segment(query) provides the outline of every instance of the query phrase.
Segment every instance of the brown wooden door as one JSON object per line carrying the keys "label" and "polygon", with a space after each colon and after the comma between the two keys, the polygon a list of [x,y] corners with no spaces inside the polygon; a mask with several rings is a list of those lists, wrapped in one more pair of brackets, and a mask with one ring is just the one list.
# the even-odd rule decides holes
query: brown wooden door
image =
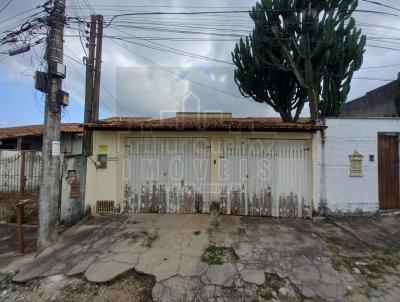
{"label": "brown wooden door", "polygon": [[399,156],[398,139],[396,135],[378,135],[378,166],[379,188],[379,197],[380,209],[393,209],[400,208],[399,175]]}

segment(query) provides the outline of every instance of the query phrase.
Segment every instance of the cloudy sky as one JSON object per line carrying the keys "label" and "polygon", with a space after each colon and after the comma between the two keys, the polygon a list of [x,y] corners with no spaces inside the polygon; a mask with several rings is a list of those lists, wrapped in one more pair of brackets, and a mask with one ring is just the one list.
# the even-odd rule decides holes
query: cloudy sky
{"label": "cloudy sky", "polygon": [[[252,24],[247,14],[243,14],[126,16],[117,18],[105,30],[101,99],[101,117],[118,116],[150,116],[156,118],[173,115],[175,111],[218,111],[231,112],[236,116],[270,116],[276,114],[266,105],[257,103],[242,98],[233,80],[233,68],[230,54],[237,40],[251,30]],[[400,11],[360,1],[359,9],[399,14],[395,16],[356,12],[355,17],[368,39],[363,69],[356,73],[348,100],[364,95],[366,92],[396,79],[400,64]],[[43,47],[37,46],[28,53],[12,57],[0,56],[0,127],[43,122],[44,96],[33,88],[33,70],[43,69]],[[129,1],[125,0],[114,1],[98,0],[67,0],[67,16],[88,17],[92,11],[89,5],[99,14],[103,14],[107,22],[115,14],[138,12],[160,12],[246,10],[253,6],[256,0],[206,0],[201,2],[190,0]],[[85,68],[81,63],[85,53],[78,35],[79,24],[71,23],[65,34],[65,63],[67,67],[67,78],[64,82],[64,89],[70,93],[70,105],[63,113],[63,122],[81,122],[83,118]],[[12,17],[45,2],[36,0],[14,0],[0,15],[0,33],[19,20],[41,10],[34,10],[16,17]],[[383,4],[400,8],[398,0],[379,0]],[[0,53],[11,47],[1,46]],[[0,8],[8,1],[0,0]],[[375,48],[371,46],[387,47],[392,49]]]}

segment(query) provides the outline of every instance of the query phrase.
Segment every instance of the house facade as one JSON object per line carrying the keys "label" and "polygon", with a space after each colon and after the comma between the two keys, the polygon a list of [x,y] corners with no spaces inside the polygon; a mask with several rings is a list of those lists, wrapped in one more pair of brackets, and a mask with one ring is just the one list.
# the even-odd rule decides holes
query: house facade
{"label": "house facade", "polygon": [[[23,126],[0,128],[0,150],[33,151],[42,151],[43,125],[26,125]],[[77,123],[66,123],[61,125],[61,133],[60,148],[61,152],[67,155],[82,154],[82,144],[83,130]]]}
{"label": "house facade", "polygon": [[[41,151],[42,147],[43,129],[43,125],[28,125],[18,127],[0,128],[0,192],[2,193],[0,197],[0,220],[7,219],[9,211],[4,205],[7,201],[18,202],[21,198],[26,199],[31,199],[36,207],[38,202],[41,179],[42,161],[42,155]],[[60,149],[61,153],[60,170],[59,176],[61,187],[60,200],[54,201],[59,203],[60,217],[60,222],[63,224],[71,225],[77,222],[83,217],[84,211],[84,203],[86,159],[82,154],[82,148],[83,128],[76,124],[61,124],[61,130]]]}
{"label": "house facade", "polygon": [[318,134],[317,144],[318,150],[318,174],[315,178],[319,180],[319,204],[314,206],[323,214],[338,215],[355,215],[372,214],[378,211],[400,209],[399,180],[399,152],[400,118],[331,118],[326,120],[324,131]]}
{"label": "house facade", "polygon": [[175,118],[161,120],[126,118],[122,120],[111,119],[85,125],[86,129],[94,131],[93,154],[87,162],[85,205],[96,213],[122,212],[145,213],[208,213],[216,203],[221,214],[238,215],[284,217],[310,217],[314,214],[343,215],[373,214],[380,210],[400,209],[399,184],[399,154],[398,139],[400,131],[400,120],[396,118],[376,118],[364,119],[354,118],[326,119],[322,125],[313,125],[303,119],[297,124],[285,123],[275,118],[234,118],[229,114],[201,114],[179,113]]}
{"label": "house facade", "polygon": [[231,114],[212,114],[178,113],[175,118],[156,120],[131,119],[102,121],[85,125],[86,129],[94,132],[93,147],[93,155],[87,162],[86,191],[85,204],[97,213],[113,211],[123,212],[190,213],[208,213],[213,205],[217,204],[222,214],[285,217],[306,217],[311,215],[314,208],[313,201],[316,188],[313,184],[314,170],[316,166],[316,134],[324,127],[302,120],[296,124],[287,124],[276,118],[233,118]]}

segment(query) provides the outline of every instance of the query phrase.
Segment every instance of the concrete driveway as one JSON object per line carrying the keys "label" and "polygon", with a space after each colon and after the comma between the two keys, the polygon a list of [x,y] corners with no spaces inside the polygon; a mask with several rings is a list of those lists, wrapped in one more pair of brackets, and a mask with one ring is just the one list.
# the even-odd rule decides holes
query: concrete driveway
{"label": "concrete driveway", "polygon": [[24,267],[13,279],[17,282],[26,282],[34,278],[52,276],[61,274],[69,277],[83,275],[88,281],[98,283],[107,282],[130,270],[155,277],[155,284],[152,290],[152,300],[157,301],[298,301],[302,300],[327,301],[400,301],[400,262],[399,217],[366,218],[311,221],[307,220],[222,216],[213,218],[207,215],[175,215],[131,214],[129,215],[91,218],[66,231],[57,244],[41,253],[34,261]]}

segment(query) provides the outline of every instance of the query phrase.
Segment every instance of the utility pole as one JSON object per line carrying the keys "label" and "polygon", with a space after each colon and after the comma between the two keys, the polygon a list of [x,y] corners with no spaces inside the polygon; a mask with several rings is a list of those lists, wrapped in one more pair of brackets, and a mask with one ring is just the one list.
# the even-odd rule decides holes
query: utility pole
{"label": "utility pole", "polygon": [[[92,15],[91,20],[89,42],[88,46],[89,50],[88,54],[89,56],[86,60],[86,81],[85,104],[85,111],[84,122],[87,123],[98,121],[99,117],[99,108],[100,90],[101,76],[102,54],[103,26],[103,16],[99,15]],[[91,131],[84,130],[83,151],[84,155],[89,156],[92,154],[93,135]]]}
{"label": "utility pole", "polygon": [[58,206],[60,187],[59,177],[60,167],[60,134],[61,112],[61,105],[59,98],[62,92],[62,80],[65,76],[65,67],[63,64],[63,36],[65,16],[65,10],[66,0],[54,0],[53,8],[49,20],[49,24],[50,30],[47,39],[47,47],[46,56],[48,68],[47,73],[47,83],[45,108],[44,127],[42,154],[42,172],[40,192],[39,213],[38,247],[39,251],[46,248],[56,241],[57,237],[58,211]]}
{"label": "utility pole", "polygon": [[[97,27],[96,16],[92,14],[91,18],[90,33],[88,46],[89,50],[88,54],[89,56],[86,60],[86,77],[85,98],[85,102],[84,123],[88,123],[92,121],[93,111],[93,102],[94,82],[93,78],[94,72],[94,63],[95,49],[96,45],[95,43]],[[92,153],[92,133],[86,130],[85,129],[83,140],[83,154],[89,157]]]}
{"label": "utility pole", "polygon": [[100,94],[101,75],[102,53],[103,28],[103,16],[101,15],[97,15],[98,26],[97,30],[97,34],[96,57],[96,63],[95,67],[94,86],[93,103],[92,114],[92,122],[95,122],[99,120],[99,108],[100,102],[99,104]]}

